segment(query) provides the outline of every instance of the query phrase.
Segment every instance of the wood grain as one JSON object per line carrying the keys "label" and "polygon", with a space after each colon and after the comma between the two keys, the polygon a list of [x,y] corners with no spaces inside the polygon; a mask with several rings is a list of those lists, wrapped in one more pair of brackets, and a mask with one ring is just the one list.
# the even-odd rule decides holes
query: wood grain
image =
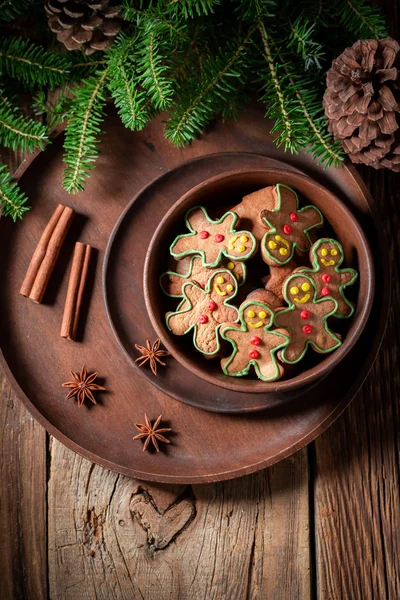
{"label": "wood grain", "polygon": [[0,449],[0,598],[5,599],[44,600],[47,596],[46,523],[46,432],[33,418],[16,398],[2,374],[0,380],[0,427],[2,440]]}
{"label": "wood grain", "polygon": [[136,481],[103,469],[80,457],[53,439],[51,450],[52,457],[49,484],[49,567],[50,597],[54,600],[79,600],[83,598],[160,600],[169,599],[190,600],[244,600],[249,599],[290,600],[310,597],[310,550],[308,540],[308,492],[307,453],[303,451],[273,467],[257,474],[225,483],[189,486],[165,486]]}
{"label": "wood grain", "polygon": [[371,375],[349,409],[339,421],[315,442],[315,519],[319,598],[323,599],[362,598],[366,600],[376,598],[398,599],[400,595],[400,573],[399,569],[400,535],[398,524],[400,519],[399,490],[399,468],[400,334],[398,318],[398,308],[400,300],[400,249],[398,233],[400,226],[400,193],[397,175],[387,172],[372,172],[365,169],[363,176],[369,183],[373,195],[382,211],[386,237],[390,248],[393,286],[392,304],[386,336]]}

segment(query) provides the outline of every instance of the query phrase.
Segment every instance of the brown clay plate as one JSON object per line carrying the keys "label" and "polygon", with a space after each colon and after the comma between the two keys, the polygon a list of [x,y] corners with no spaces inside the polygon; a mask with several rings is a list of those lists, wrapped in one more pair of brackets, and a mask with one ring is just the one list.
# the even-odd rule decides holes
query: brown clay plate
{"label": "brown clay plate", "polygon": [[[331,169],[324,172],[306,155],[294,157],[284,155],[273,146],[261,110],[251,110],[236,123],[220,125],[185,151],[176,150],[163,140],[160,121],[156,121],[144,132],[133,134],[124,129],[113,114],[106,121],[107,135],[97,167],[84,193],[71,197],[61,190],[62,160],[62,137],[35,160],[22,177],[21,185],[31,198],[34,210],[17,226],[3,219],[0,228],[0,267],[2,286],[0,301],[0,340],[2,365],[18,396],[42,425],[69,447],[103,466],[137,478],[163,482],[201,482],[223,480],[253,472],[288,456],[323,432],[348,404],[369,371],[381,341],[387,316],[390,281],[385,251],[372,201],[365,187],[351,168]],[[327,378],[317,394],[312,390],[296,400],[276,404],[263,412],[238,415],[218,414],[187,406],[162,392],[134,368],[116,340],[108,322],[102,298],[101,269],[105,250],[114,225],[131,198],[150,181],[188,160],[217,152],[252,152],[286,160],[328,187],[353,210],[368,236],[376,263],[376,292],[373,309],[365,332],[351,354],[350,368],[344,364],[327,383]],[[41,231],[58,201],[73,206],[80,214],[69,234],[59,265],[50,282],[44,304],[39,306],[18,295],[18,290]],[[97,249],[97,267],[93,275],[91,301],[86,310],[86,326],[80,343],[67,342],[59,334],[73,246],[78,237]],[[73,400],[65,400],[61,383],[69,378],[69,369],[79,370],[83,363],[102,374],[108,392],[99,396],[99,405],[78,407]],[[157,455],[141,451],[141,442],[132,442],[136,422],[142,422],[144,410],[154,419],[160,412],[176,433],[166,451]],[[236,168],[235,154],[219,158],[215,156],[186,165],[176,179],[176,197],[205,177]],[[128,276],[126,299],[142,328],[139,343],[154,333],[149,329],[142,300],[142,268],[130,257],[125,269]],[[146,205],[140,203],[135,218],[141,222],[137,253],[145,253],[145,241],[155,225],[146,214]],[[273,160],[241,154],[241,164],[276,166]],[[166,181],[177,176],[173,169],[166,177]]]}

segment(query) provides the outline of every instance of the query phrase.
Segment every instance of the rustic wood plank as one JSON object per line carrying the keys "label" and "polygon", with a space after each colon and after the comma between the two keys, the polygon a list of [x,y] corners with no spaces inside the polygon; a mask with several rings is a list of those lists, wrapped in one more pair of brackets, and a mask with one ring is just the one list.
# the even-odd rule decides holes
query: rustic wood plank
{"label": "rustic wood plank", "polygon": [[91,464],[52,439],[49,487],[49,568],[50,596],[53,600],[141,598],[145,600],[186,599],[204,600],[289,599],[310,597],[310,562],[308,538],[308,485],[307,456],[305,450],[271,468],[251,476],[224,483],[190,486],[165,486],[134,481]]}
{"label": "rustic wood plank", "polygon": [[47,598],[46,523],[46,432],[33,418],[16,398],[5,378],[1,372],[0,377],[0,425],[2,442],[0,448],[0,597],[6,599],[43,600]]}
{"label": "rustic wood plank", "polygon": [[400,519],[399,487],[400,337],[397,314],[400,298],[400,249],[398,233],[400,227],[398,175],[387,172],[370,172],[366,168],[362,175],[369,184],[373,195],[383,212],[386,237],[390,249],[393,278],[392,304],[386,336],[373,370],[364,386],[344,416],[316,441],[315,509],[317,544],[318,592],[321,599],[363,598],[396,599],[400,598],[400,572],[398,566],[400,551],[400,537],[398,524]]}

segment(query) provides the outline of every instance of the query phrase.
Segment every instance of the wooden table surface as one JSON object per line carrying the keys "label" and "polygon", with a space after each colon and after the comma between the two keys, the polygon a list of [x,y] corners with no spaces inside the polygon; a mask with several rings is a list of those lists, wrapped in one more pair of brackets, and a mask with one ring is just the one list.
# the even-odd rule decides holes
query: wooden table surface
{"label": "wooden table surface", "polygon": [[[400,175],[366,168],[359,169],[380,209],[391,254],[393,283],[392,304],[386,336],[375,364],[365,384],[345,413],[315,442],[279,464],[251,476],[216,484],[185,486],[165,486],[139,482],[103,469],[85,460],[48,435],[17,400],[1,372],[0,377],[0,423],[3,438],[0,449],[0,599],[27,600],[109,600],[285,600],[317,598],[329,600],[400,599],[400,503],[399,499],[400,329],[397,317],[400,298]],[[387,11],[394,36],[398,5],[387,1]]]}

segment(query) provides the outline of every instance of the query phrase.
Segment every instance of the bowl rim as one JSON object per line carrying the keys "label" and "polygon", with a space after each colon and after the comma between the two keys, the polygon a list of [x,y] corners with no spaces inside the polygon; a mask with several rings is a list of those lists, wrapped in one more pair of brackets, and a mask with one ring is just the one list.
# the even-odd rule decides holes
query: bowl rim
{"label": "bowl rim", "polygon": [[[201,182],[180,196],[164,215],[154,232],[146,253],[143,275],[143,291],[147,312],[152,325],[163,344],[175,359],[179,361],[183,366],[200,378],[219,387],[237,392],[248,393],[260,393],[264,394],[291,391],[310,384],[324,376],[340,363],[350,351],[358,340],[367,322],[372,307],[375,284],[375,274],[372,253],[367,239],[357,219],[344,203],[329,189],[308,176],[289,170],[270,167],[241,170],[231,170],[211,177]],[[293,180],[292,186],[296,189],[296,181],[305,184],[311,184],[317,191],[321,190],[331,196],[332,200],[340,205],[341,209],[352,222],[360,238],[362,251],[366,259],[365,277],[366,281],[366,291],[363,304],[360,311],[353,316],[353,321],[342,345],[335,351],[327,355],[319,363],[291,378],[268,382],[257,379],[246,379],[246,384],[241,383],[242,378],[226,376],[222,379],[208,373],[194,361],[187,360],[184,355],[165,335],[153,311],[153,302],[149,292],[150,270],[154,247],[157,243],[159,235],[163,232],[166,223],[188,200],[195,193],[216,182],[248,175],[264,175],[276,176],[278,183],[283,174]],[[249,386],[249,380],[254,384]]]}

